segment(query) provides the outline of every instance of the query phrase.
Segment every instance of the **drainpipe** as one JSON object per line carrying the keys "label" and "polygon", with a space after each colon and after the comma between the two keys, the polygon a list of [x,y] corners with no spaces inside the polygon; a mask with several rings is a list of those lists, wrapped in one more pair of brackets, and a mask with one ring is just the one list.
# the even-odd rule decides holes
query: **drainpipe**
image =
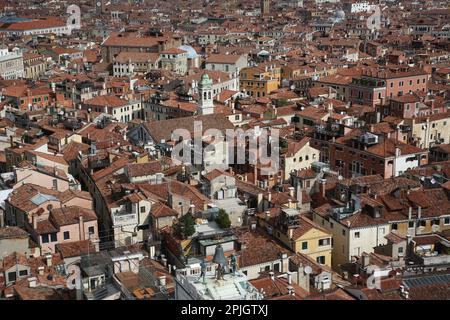
{"label": "drainpipe", "polygon": [[80,213],[79,220],[79,229],[80,237],[80,241],[85,240],[85,236],[84,223],[84,218]]}

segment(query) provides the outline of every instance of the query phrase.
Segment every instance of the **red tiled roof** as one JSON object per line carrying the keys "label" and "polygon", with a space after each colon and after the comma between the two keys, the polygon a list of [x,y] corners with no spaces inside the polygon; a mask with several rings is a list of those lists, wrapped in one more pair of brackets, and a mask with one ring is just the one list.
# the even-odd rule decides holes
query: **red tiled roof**
{"label": "red tiled roof", "polygon": [[156,202],[158,203],[153,204],[151,210],[151,215],[156,218],[159,218],[172,216],[177,217],[178,215],[178,213],[174,210],[160,202]]}
{"label": "red tiled roof", "polygon": [[223,54],[211,54],[211,55],[207,57],[205,62],[207,63],[226,64],[233,64],[237,62],[240,57],[241,59],[241,55]]}
{"label": "red tiled roof", "polygon": [[59,27],[63,27],[67,26],[66,21],[58,17],[50,17],[42,19],[37,19],[30,21],[25,21],[12,23],[8,24],[6,23],[0,25],[0,29],[11,31],[23,31],[28,30],[45,29]]}
{"label": "red tiled roof", "polygon": [[129,103],[125,100],[121,99],[118,97],[114,95],[105,95],[103,96],[98,96],[88,100],[84,101],[85,106],[86,105],[105,106],[112,107],[119,107],[127,105]]}

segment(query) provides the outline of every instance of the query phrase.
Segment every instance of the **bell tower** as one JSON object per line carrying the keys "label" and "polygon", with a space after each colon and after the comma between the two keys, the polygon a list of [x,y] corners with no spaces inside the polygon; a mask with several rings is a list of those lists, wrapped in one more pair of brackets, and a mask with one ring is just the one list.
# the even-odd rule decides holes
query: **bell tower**
{"label": "bell tower", "polygon": [[105,0],[94,0],[94,5],[96,9],[96,14],[99,15],[103,14],[105,10]]}
{"label": "bell tower", "polygon": [[270,7],[270,0],[260,0],[260,4],[261,14],[262,16],[266,16],[269,15]]}
{"label": "bell tower", "polygon": [[202,76],[200,81],[198,85],[198,93],[199,95],[197,112],[200,115],[214,114],[213,96],[212,81],[206,73],[202,75]]}

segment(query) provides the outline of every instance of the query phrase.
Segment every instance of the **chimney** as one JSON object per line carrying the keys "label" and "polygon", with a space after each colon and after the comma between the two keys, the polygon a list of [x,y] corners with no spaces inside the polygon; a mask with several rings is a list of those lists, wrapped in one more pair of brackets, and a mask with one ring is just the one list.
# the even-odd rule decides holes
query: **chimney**
{"label": "chimney", "polygon": [[100,240],[99,239],[95,239],[90,241],[93,246],[95,250],[95,252],[99,252],[100,250],[99,246],[100,242]]}
{"label": "chimney", "polygon": [[409,246],[412,241],[412,236],[410,235],[406,235],[407,241],[407,245]]}
{"label": "chimney", "polygon": [[272,198],[271,192],[269,190],[268,194],[267,199],[268,197],[268,202],[271,202]]}
{"label": "chimney", "polygon": [[370,259],[369,255],[365,254],[366,255],[362,255],[362,266],[363,268],[367,267],[370,263]]}
{"label": "chimney", "polygon": [[418,208],[418,219],[422,218],[421,217],[422,209],[420,205]]}
{"label": "chimney", "polygon": [[292,239],[293,235],[294,228],[289,228],[288,231],[288,238],[291,239]]}
{"label": "chimney", "polygon": [[408,210],[408,220],[411,220],[412,218],[412,207],[409,207]]}
{"label": "chimney", "polygon": [[167,259],[166,259],[164,254],[161,254],[161,262],[163,265],[163,266],[167,267]]}
{"label": "chimney", "polygon": [[82,214],[80,212],[79,219],[79,229],[80,237],[80,241],[85,240],[85,236],[84,223],[84,218]]}
{"label": "chimney", "polygon": [[405,291],[403,295],[404,295],[405,299],[409,299],[409,291]]}
{"label": "chimney", "polygon": [[46,265],[49,267],[53,266],[52,265],[52,254],[46,254],[45,257],[46,261]]}
{"label": "chimney", "polygon": [[163,275],[158,278],[159,280],[160,287],[161,286],[166,286],[166,277],[167,276]]}
{"label": "chimney", "polygon": [[295,191],[294,187],[290,187],[288,188],[289,192],[289,195],[292,197],[294,197],[294,191]]}
{"label": "chimney", "polygon": [[13,148],[14,146],[13,135],[11,135],[10,138],[10,147]]}
{"label": "chimney", "polygon": [[37,278],[35,277],[31,277],[26,280],[28,280],[28,284],[29,288],[36,288],[37,284]]}
{"label": "chimney", "polygon": [[293,284],[292,283],[292,276],[291,272],[288,271],[287,274],[287,280],[289,285]]}
{"label": "chimney", "polygon": [[380,123],[381,121],[381,113],[382,112],[378,111],[376,113],[376,123]]}
{"label": "chimney", "polygon": [[293,287],[290,285],[287,286],[288,292],[288,293],[290,296],[295,295],[295,293]]}
{"label": "chimney", "polygon": [[265,216],[267,222],[270,218],[270,211],[266,211]]}
{"label": "chimney", "polygon": [[43,274],[44,276],[44,268],[45,270],[44,266],[40,266],[39,268],[38,266],[38,274],[42,276]]}
{"label": "chimney", "polygon": [[32,214],[32,221],[33,229],[36,230],[37,230],[37,222],[36,215],[34,214]]}
{"label": "chimney", "polygon": [[325,198],[326,194],[326,179],[322,179],[320,180],[319,181],[319,191],[322,197]]}
{"label": "chimney", "polygon": [[298,184],[297,186],[296,197],[297,202],[298,200],[298,205],[301,206],[302,204],[302,190],[300,184]]}
{"label": "chimney", "polygon": [[269,274],[272,281],[274,281],[275,280],[274,273],[273,271],[270,271]]}

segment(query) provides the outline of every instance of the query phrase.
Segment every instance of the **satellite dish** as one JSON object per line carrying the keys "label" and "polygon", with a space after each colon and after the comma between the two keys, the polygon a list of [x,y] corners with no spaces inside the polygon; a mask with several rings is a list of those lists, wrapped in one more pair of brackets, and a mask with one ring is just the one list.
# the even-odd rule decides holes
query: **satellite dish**
{"label": "satellite dish", "polygon": [[296,89],[295,88],[295,85],[291,85],[290,88],[292,90]]}
{"label": "satellite dish", "polygon": [[99,0],[97,3],[98,8],[99,7],[101,6],[101,2]]}
{"label": "satellite dish", "polygon": [[304,273],[307,274],[311,274],[312,272],[312,268],[310,266],[306,266],[304,269]]}

